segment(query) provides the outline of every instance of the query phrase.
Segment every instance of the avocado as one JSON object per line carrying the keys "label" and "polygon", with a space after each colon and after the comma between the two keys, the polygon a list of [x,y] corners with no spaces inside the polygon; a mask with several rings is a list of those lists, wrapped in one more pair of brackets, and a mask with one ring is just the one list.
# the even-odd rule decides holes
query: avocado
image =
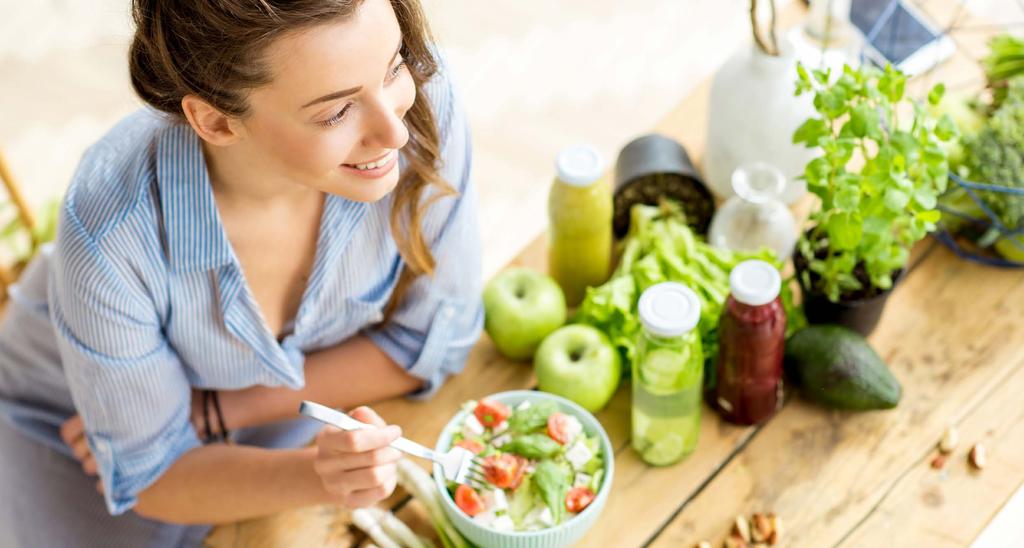
{"label": "avocado", "polygon": [[790,380],[801,388],[804,398],[830,408],[856,410],[889,409],[896,406],[901,396],[901,386],[878,355],[861,335],[847,328],[836,325],[811,325],[790,336],[785,348],[785,371]]}

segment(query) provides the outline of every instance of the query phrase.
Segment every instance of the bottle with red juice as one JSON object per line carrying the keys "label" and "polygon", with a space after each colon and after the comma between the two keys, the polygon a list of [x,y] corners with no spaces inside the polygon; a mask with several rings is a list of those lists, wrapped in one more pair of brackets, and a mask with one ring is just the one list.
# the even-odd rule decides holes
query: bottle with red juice
{"label": "bottle with red juice", "polygon": [[731,422],[745,425],[758,424],[770,418],[783,403],[783,357],[785,340],[786,316],[780,299],[781,277],[777,269],[765,261],[749,260],[739,263],[730,273],[730,293],[721,316],[718,329],[720,346],[717,363],[716,406],[724,418]]}

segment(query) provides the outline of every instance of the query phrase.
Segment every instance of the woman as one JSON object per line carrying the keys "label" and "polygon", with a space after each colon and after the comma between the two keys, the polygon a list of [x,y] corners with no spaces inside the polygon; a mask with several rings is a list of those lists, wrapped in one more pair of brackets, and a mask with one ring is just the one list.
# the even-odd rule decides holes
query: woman
{"label": "woman", "polygon": [[212,525],[324,502],[361,507],[386,497],[394,489],[397,452],[386,446],[401,433],[363,406],[352,414],[381,428],[351,433],[325,428],[307,448],[318,427],[312,421],[295,419],[299,401],[309,399],[345,408],[404,394],[427,396],[462,365],[481,328],[480,249],[468,130],[443,65],[438,66],[418,0],[136,0],[132,8],[137,29],[130,52],[131,83],[149,107],[124,119],[85,154],[64,201],[56,244],[33,261],[14,290],[0,334],[0,484],[0,546],[173,546],[197,544]]}

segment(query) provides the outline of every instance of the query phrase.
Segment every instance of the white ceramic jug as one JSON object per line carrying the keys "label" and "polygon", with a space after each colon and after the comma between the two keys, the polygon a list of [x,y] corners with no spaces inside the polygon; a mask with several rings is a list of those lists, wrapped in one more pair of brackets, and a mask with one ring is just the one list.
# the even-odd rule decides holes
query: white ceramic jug
{"label": "white ceramic jug", "polygon": [[798,126],[815,114],[811,94],[795,97],[796,59],[789,37],[780,37],[780,56],[766,55],[753,43],[741,47],[721,68],[714,77],[710,96],[706,164],[707,183],[711,190],[722,199],[733,196],[731,174],[740,165],[756,162],[766,162],[778,167],[786,177],[787,184],[780,198],[787,203],[794,202],[806,193],[806,184],[797,178],[802,176],[805,165],[819,152],[792,143],[792,135]]}

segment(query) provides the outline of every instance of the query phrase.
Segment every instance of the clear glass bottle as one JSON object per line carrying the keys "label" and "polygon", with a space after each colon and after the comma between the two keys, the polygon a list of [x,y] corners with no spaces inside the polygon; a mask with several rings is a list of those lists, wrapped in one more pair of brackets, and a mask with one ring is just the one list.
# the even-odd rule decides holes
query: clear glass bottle
{"label": "clear glass bottle", "polygon": [[777,269],[769,263],[757,259],[740,262],[730,273],[730,294],[720,318],[718,331],[720,344],[716,370],[717,376],[715,403],[723,417],[731,422],[745,425],[758,424],[770,418],[783,403],[783,361],[786,325],[786,316],[780,299],[781,277]]}
{"label": "clear glass bottle", "polygon": [[682,284],[668,282],[649,287],[641,296],[638,307],[643,329],[637,344],[637,357],[633,365],[632,434],[632,446],[646,463],[657,466],[669,465],[679,461],[693,452],[698,442],[703,384],[704,357],[697,327],[700,317],[701,306],[697,294]]}
{"label": "clear glass bottle", "polygon": [[741,166],[734,171],[731,178],[732,186],[735,193],[715,214],[709,230],[709,242],[716,247],[739,251],[754,251],[765,245],[775,251],[779,259],[784,260],[792,254],[797,238],[796,220],[781,198],[787,180],[780,170],[769,164],[758,162]]}
{"label": "clear glass bottle", "polygon": [[585,145],[574,145],[561,150],[556,162],[558,175],[550,190],[548,207],[550,224],[549,273],[563,289],[568,307],[576,306],[582,302],[587,287],[601,285],[610,275],[612,246],[612,194],[609,180],[604,175],[604,164],[598,152],[592,147]]}

